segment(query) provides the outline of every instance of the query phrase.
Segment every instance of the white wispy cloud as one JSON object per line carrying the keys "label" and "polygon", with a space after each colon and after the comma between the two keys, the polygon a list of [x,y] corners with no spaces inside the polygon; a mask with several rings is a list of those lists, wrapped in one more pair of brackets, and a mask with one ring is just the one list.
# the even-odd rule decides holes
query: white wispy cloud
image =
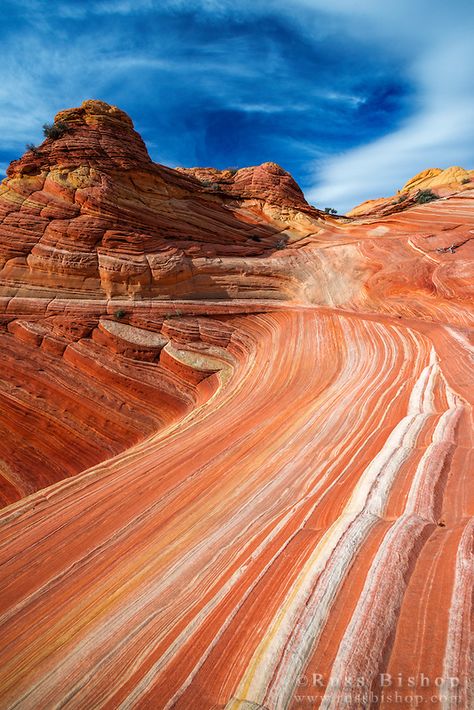
{"label": "white wispy cloud", "polygon": [[[132,118],[149,127],[155,116],[161,121],[160,140],[169,131],[169,140],[154,154],[157,159],[176,164],[176,139],[185,145],[191,162],[206,131],[199,118],[210,107],[246,114],[266,131],[272,121],[279,126],[264,149],[299,162],[308,198],[316,204],[346,210],[365,199],[393,193],[412,175],[428,167],[446,167],[455,163],[474,168],[474,96],[471,29],[474,12],[472,0],[404,0],[331,0],[239,0],[92,0],[86,3],[67,0],[49,3],[45,0],[5,0],[20,16],[21,22],[4,23],[2,32],[2,81],[0,85],[0,151],[21,153],[24,143],[41,141],[41,125],[61,109],[79,104],[85,98],[98,98],[138,108]],[[367,142],[366,125],[357,117],[366,103],[364,76],[354,82],[359,67],[344,58],[353,41],[374,54],[373,76],[380,70],[375,60],[395,48],[412,94],[408,117],[391,129],[373,127],[372,136],[389,129],[387,134]],[[345,134],[339,145],[359,145],[332,155],[338,141],[330,142],[340,125]],[[185,18],[168,37],[163,12],[172,18]],[[325,42],[327,54],[315,54],[305,66],[305,54]],[[235,27],[255,27],[254,35],[227,32],[232,21]],[[175,116],[185,116],[180,125],[188,131],[175,139]],[[288,37],[296,26],[291,45],[280,42],[283,27]],[[143,31],[143,36],[128,34],[135,21]],[[206,31],[213,23],[223,30],[207,37]],[[289,61],[297,51],[298,61]],[[325,130],[331,120],[332,133]]]}
{"label": "white wispy cloud", "polygon": [[[412,115],[394,131],[374,141],[317,163],[314,170],[314,186],[307,191],[307,198],[316,204],[336,206],[342,213],[364,200],[393,194],[412,176],[429,167],[443,168],[459,164],[467,168],[474,168],[474,87],[472,67],[472,35],[465,29],[472,25],[473,4],[461,2],[451,3],[449,13],[437,3],[420,3],[413,8],[415,15],[411,21],[401,12],[396,13],[391,2],[383,3],[387,15],[393,19],[380,28],[379,35],[391,35],[392,40],[407,44],[407,50],[413,53],[408,70],[415,88]],[[375,27],[379,27],[381,4],[376,7],[364,2],[361,9]],[[345,0],[338,0],[338,9],[344,12],[353,10]],[[415,32],[418,32],[419,44],[413,45]],[[404,9],[397,3],[399,11]]]}
{"label": "white wispy cloud", "polygon": [[[242,111],[253,113],[273,114],[282,112],[287,110],[286,106],[280,104],[262,103],[256,103],[236,102],[235,104],[231,104],[229,107]],[[292,110],[307,110],[308,107],[303,105],[292,106]]]}
{"label": "white wispy cloud", "polygon": [[57,111],[80,104],[84,100],[90,98],[103,98],[110,84],[123,85],[128,77],[147,70],[156,72],[181,71],[182,64],[156,54],[139,53],[121,47],[122,36],[118,34],[75,38],[59,34],[53,46],[46,44],[41,33],[34,27],[6,40],[3,45],[5,50],[2,80],[0,84],[0,150],[17,149],[20,154],[26,142],[42,142],[42,124],[51,121]]}

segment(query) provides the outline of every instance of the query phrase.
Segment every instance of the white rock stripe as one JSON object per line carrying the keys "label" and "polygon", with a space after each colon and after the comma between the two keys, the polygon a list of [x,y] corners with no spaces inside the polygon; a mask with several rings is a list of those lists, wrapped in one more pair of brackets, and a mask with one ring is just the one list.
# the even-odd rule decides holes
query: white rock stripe
{"label": "white rock stripe", "polygon": [[[335,710],[341,708],[351,708],[351,699],[345,697],[342,691],[338,693],[333,690],[342,676],[363,678],[368,689],[379,670],[384,648],[394,626],[407,584],[407,575],[412,554],[423,542],[426,527],[434,522],[436,488],[447,456],[454,442],[454,430],[463,407],[459,403],[444,412],[434,430],[431,442],[418,465],[408,497],[404,514],[388,532],[372,564],[361,596],[342,640],[332,669],[327,691],[321,705],[324,710]],[[446,394],[448,402],[454,402],[454,394],[448,390]],[[428,404],[430,398],[423,394],[423,404]],[[445,380],[441,379],[446,388]]]}
{"label": "white rock stripe", "polygon": [[[412,390],[407,414],[391,433],[382,449],[364,471],[340,517],[325,534],[304,566],[296,582],[259,645],[235,694],[239,701],[229,701],[225,710],[238,710],[241,700],[266,704],[278,709],[287,707],[298,678],[303,670],[308,653],[315,644],[346,571],[376,520],[383,513],[394,480],[403,463],[409,456],[426,421],[434,413],[433,404],[435,380],[438,369],[435,355],[432,350],[429,365],[424,368]],[[298,653],[285,653],[285,648],[300,649]],[[301,643],[305,647],[305,654],[301,650]],[[308,607],[311,596],[314,602]],[[334,554],[340,543],[338,554]]]}
{"label": "white rock stripe", "polygon": [[362,690],[368,690],[379,671],[382,654],[388,638],[396,624],[398,612],[402,602],[406,584],[406,576],[418,549],[422,546],[429,522],[415,515],[404,515],[397,520],[385,537],[374,559],[360,598],[340,645],[336,658],[332,667],[325,694],[320,706],[321,710],[332,710],[343,708],[354,710],[354,699],[344,686],[344,679],[357,679],[364,683]]}
{"label": "white rock stripe", "polygon": [[448,631],[443,668],[443,684],[440,690],[440,694],[443,698],[442,705],[443,710],[461,710],[474,707],[474,656],[472,648],[471,628],[474,615],[473,601],[474,579],[474,518],[471,518],[467,523],[460,540],[456,559],[454,583],[449,613]]}
{"label": "white rock stripe", "polygon": [[426,519],[431,519],[435,509],[435,502],[436,486],[446,464],[447,459],[455,445],[455,430],[464,407],[459,403],[442,414],[433,433],[432,441],[424,453],[417,467],[409,494],[405,513],[417,514]]}

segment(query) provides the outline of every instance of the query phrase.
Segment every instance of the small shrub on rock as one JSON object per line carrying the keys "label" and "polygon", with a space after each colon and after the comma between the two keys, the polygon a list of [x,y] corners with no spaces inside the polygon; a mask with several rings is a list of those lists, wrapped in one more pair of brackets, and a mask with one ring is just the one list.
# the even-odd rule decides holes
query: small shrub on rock
{"label": "small shrub on rock", "polygon": [[420,204],[424,204],[439,199],[439,196],[429,189],[424,190],[420,190],[414,198],[416,203]]}
{"label": "small shrub on rock", "polygon": [[461,179],[461,184],[466,184],[471,182],[471,179],[468,177]]}
{"label": "small shrub on rock", "polygon": [[221,185],[218,183],[210,179],[201,179],[200,181],[202,186],[209,188],[213,191],[221,191]]}
{"label": "small shrub on rock", "polygon": [[122,319],[124,318],[126,314],[125,310],[121,309],[118,309],[115,313],[115,317],[118,319]]}
{"label": "small shrub on rock", "polygon": [[27,143],[25,147],[27,151],[33,153],[34,155],[38,155],[39,151],[38,147],[34,144],[30,143]]}
{"label": "small shrub on rock", "polygon": [[52,124],[45,123],[43,126],[43,132],[45,137],[54,140],[58,139],[68,131],[68,126],[64,123],[59,121]]}
{"label": "small shrub on rock", "polygon": [[335,215],[337,214],[337,210],[333,208],[327,207],[325,209],[324,207],[324,212],[328,214]]}

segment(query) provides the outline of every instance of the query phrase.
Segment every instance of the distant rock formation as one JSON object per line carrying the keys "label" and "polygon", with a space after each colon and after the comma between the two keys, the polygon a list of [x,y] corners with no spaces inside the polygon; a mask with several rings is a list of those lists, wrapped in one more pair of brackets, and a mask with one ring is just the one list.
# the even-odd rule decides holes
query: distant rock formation
{"label": "distant rock formation", "polygon": [[[5,708],[172,708],[176,710],[271,710],[307,708],[474,707],[472,641],[474,568],[473,417],[474,188],[459,168],[425,171],[407,183],[397,196],[367,203],[347,218],[332,217],[308,205],[293,178],[274,162],[239,170],[171,169],[152,162],[128,115],[100,101],[86,101],[82,107],[59,112],[49,138],[11,165],[0,190],[0,503],[0,707]],[[428,188],[444,198],[422,203],[415,195]]]}
{"label": "distant rock formation", "polygon": [[401,188],[400,192],[409,192],[414,189],[423,189],[462,185],[470,182],[474,182],[474,170],[469,171],[457,166],[453,166],[444,170],[437,168],[424,170],[410,180]]}
{"label": "distant rock formation", "polygon": [[254,199],[276,205],[284,205],[292,208],[299,206],[303,211],[307,210],[311,214],[315,214],[312,208],[307,203],[301,190],[291,175],[275,163],[268,162],[258,166],[239,169],[229,169],[221,171],[211,168],[177,168],[179,172],[195,177],[204,185],[216,191],[221,190],[239,198]]}
{"label": "distant rock formation", "polygon": [[466,170],[460,167],[454,166],[443,170],[436,168],[430,168],[421,172],[409,180],[398,192],[395,196],[366,201],[357,206],[347,213],[347,217],[382,216],[394,212],[401,211],[416,204],[418,192],[427,191],[433,192],[438,197],[444,197],[459,191],[474,189],[474,170]]}

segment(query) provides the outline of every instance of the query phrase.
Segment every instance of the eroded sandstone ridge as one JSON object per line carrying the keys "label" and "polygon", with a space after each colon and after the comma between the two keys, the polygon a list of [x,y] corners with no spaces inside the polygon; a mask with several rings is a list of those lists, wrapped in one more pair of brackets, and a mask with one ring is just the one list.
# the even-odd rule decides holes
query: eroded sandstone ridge
{"label": "eroded sandstone ridge", "polygon": [[[332,218],[309,205],[291,176],[274,163],[238,170],[170,169],[152,162],[128,115],[102,102],[90,101],[55,117],[66,130],[12,163],[0,190],[0,338],[3,366],[0,376],[0,490],[5,507],[1,514],[0,706],[7,708],[174,708],[196,710],[403,707],[469,708],[473,705],[472,610],[474,513],[472,418],[474,188],[458,173],[437,199],[422,205],[410,196],[441,174],[431,170],[404,187],[409,198],[368,207],[351,219]],[[370,691],[379,698],[371,704],[364,695]]]}
{"label": "eroded sandstone ridge", "polygon": [[381,216],[398,211],[402,211],[420,202],[419,197],[425,193],[425,198],[446,197],[464,190],[472,190],[474,182],[474,170],[469,171],[457,166],[453,166],[444,170],[437,168],[429,168],[412,177],[398,192],[395,196],[366,201],[352,209],[348,214],[349,217],[374,216]]}

